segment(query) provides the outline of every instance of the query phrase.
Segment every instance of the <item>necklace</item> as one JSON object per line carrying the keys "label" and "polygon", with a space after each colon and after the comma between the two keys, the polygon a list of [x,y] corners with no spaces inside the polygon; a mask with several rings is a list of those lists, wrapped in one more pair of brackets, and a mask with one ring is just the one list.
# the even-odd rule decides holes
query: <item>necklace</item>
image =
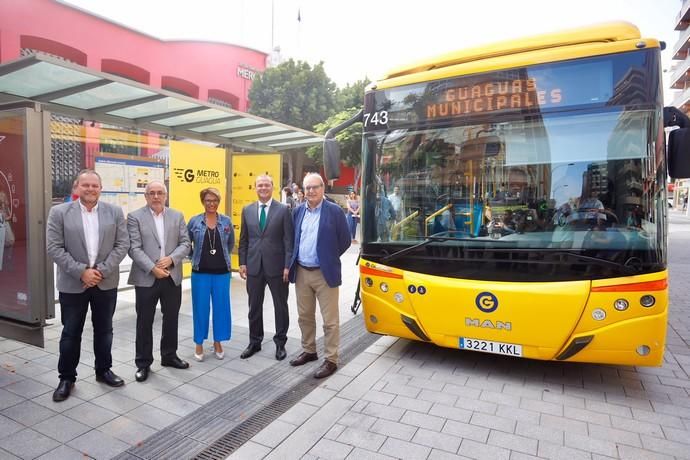
{"label": "necklace", "polygon": [[[215,226],[212,230],[208,228],[207,229],[207,234],[209,242],[210,249],[209,252],[211,255],[215,255],[216,251],[215,246],[215,234],[216,230]],[[213,233],[213,236],[211,236],[211,233]]]}

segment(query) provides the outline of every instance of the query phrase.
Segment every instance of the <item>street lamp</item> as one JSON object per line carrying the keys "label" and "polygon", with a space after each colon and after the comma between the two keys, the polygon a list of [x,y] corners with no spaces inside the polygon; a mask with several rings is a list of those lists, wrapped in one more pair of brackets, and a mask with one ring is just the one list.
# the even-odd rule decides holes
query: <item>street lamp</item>
{"label": "street lamp", "polygon": [[560,189],[564,189],[568,187],[568,184],[566,183],[564,184],[562,184],[555,187],[552,194],[553,198],[554,199],[558,201],[556,197],[557,191]]}
{"label": "street lamp", "polygon": [[562,167],[566,167],[567,168],[574,165],[576,163],[568,163],[566,164],[562,164],[558,165],[551,170],[551,176],[553,179],[555,171]]}
{"label": "street lamp", "polygon": [[[558,165],[551,170],[551,181],[553,181],[555,177],[555,172],[560,168],[565,167],[566,169],[565,173],[564,173],[563,177],[567,182],[567,168],[574,165],[576,163],[569,163],[565,164],[562,164]],[[567,187],[567,184],[557,185],[554,187],[552,187],[552,195],[555,199],[556,192],[559,188],[563,188]]]}

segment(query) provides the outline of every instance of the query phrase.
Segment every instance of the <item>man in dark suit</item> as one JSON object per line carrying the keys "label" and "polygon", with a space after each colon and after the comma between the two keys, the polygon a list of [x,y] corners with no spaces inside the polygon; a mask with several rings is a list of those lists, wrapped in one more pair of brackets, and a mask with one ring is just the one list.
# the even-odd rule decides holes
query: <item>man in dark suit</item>
{"label": "man in dark suit", "polygon": [[244,207],[242,214],[240,239],[238,248],[239,262],[239,271],[241,278],[247,280],[247,290],[249,297],[249,344],[240,357],[245,360],[260,350],[264,335],[263,322],[263,304],[266,285],[268,285],[273,299],[276,330],[274,341],[276,348],[275,358],[282,361],[286,356],[285,346],[289,324],[289,316],[287,300],[289,291],[288,274],[293,251],[293,239],[294,233],[291,212],[287,206],[272,199],[273,187],[272,177],[265,175],[257,176],[255,185],[258,201]]}
{"label": "man in dark suit", "polygon": [[124,381],[111,371],[112,363],[111,351],[113,334],[112,321],[116,305],[120,263],[127,253],[129,242],[123,211],[120,207],[99,201],[102,186],[100,177],[94,170],[83,170],[77,175],[79,200],[53,206],[49,213],[47,227],[47,252],[57,266],[57,284],[63,328],[60,343],[60,353],[58,367],[60,383],[53,394],[53,400],[59,402],[68,398],[76,380],[81,346],[81,337],[89,305],[91,309],[96,380],[114,387],[123,385]]}
{"label": "man in dark suit", "polygon": [[182,262],[189,252],[191,245],[183,215],[178,211],[165,207],[167,189],[163,183],[154,181],[147,184],[145,191],[146,206],[132,212],[127,216],[127,226],[130,239],[129,255],[133,262],[127,284],[135,285],[135,306],[137,314],[135,363],[137,368],[135,379],[139,382],[145,381],[148,377],[153,359],[153,339],[152,328],[157,302],[161,303],[162,325],[160,348],[162,365],[182,369],[188,368],[189,364],[177,356],[178,317],[181,301]]}
{"label": "man in dark suit", "polygon": [[338,306],[339,286],[342,282],[340,257],[351,245],[351,234],[343,211],[339,206],[324,199],[324,182],[319,174],[311,173],[305,176],[303,183],[307,201],[293,212],[293,217],[295,232],[294,253],[290,266],[290,281],[295,282],[298,311],[298,321],[302,334],[302,344],[303,352],[295,359],[289,362],[293,366],[300,366],[317,359],[315,335],[316,331],[315,309],[317,299],[322,313],[325,339],[325,360],[315,372],[314,377],[323,379],[337,370],[339,341],[339,310]]}

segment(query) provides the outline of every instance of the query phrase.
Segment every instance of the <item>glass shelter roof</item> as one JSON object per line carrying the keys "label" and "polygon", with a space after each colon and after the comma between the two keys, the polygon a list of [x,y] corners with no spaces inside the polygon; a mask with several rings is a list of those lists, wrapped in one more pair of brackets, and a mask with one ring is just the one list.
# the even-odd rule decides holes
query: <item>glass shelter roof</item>
{"label": "glass shelter roof", "polygon": [[165,90],[155,88],[111,74],[100,72],[39,53],[0,65],[0,103],[31,100],[39,103],[48,110],[86,120],[158,132],[181,138],[188,138],[260,151],[286,150],[323,142],[323,137],[315,133]]}

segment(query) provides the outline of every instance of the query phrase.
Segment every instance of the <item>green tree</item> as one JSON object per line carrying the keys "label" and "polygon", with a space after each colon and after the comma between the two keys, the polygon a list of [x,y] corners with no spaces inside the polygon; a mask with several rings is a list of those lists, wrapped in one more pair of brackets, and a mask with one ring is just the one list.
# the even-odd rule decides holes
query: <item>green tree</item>
{"label": "green tree", "polygon": [[291,59],[275,67],[267,69],[253,81],[248,97],[250,102],[249,112],[253,114],[311,131],[314,126],[335,113],[338,109],[337,93],[336,86],[325,73],[323,61],[312,68],[308,63]]}
{"label": "green tree", "polygon": [[[336,135],[340,150],[342,163],[355,169],[355,183],[357,183],[361,174],[362,123],[355,123]],[[318,134],[324,134],[331,128],[337,126],[353,117],[362,107],[353,107],[342,111],[330,117],[324,122],[316,125],[314,129]],[[309,148],[306,153],[320,166],[322,165],[323,151],[323,147],[319,144]]]}
{"label": "green tree", "polygon": [[343,88],[338,90],[338,102],[340,111],[356,107],[363,108],[365,88],[372,82],[366,77],[362,80],[360,80],[352,84],[348,84]]}

